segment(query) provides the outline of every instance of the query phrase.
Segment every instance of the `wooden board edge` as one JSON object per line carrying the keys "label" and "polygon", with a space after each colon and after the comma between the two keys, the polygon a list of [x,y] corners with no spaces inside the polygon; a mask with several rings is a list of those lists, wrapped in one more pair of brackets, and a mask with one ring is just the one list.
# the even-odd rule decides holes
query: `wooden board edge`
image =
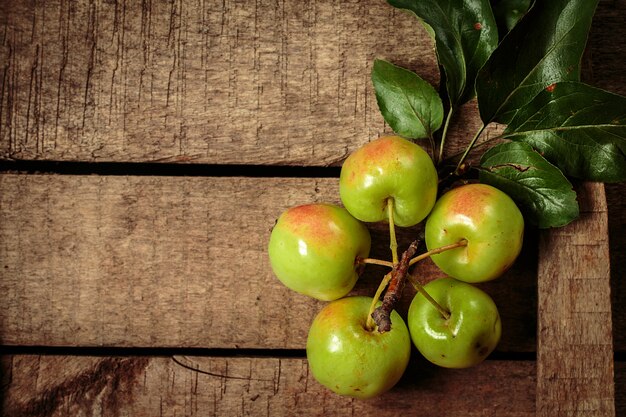
{"label": "wooden board edge", "polygon": [[578,190],[581,212],[581,218],[566,227],[543,232],[540,237],[538,279],[537,416],[547,417],[577,415],[583,410],[585,415],[615,416],[614,389],[614,364],[610,286],[608,223],[604,184],[587,182],[579,185]]}

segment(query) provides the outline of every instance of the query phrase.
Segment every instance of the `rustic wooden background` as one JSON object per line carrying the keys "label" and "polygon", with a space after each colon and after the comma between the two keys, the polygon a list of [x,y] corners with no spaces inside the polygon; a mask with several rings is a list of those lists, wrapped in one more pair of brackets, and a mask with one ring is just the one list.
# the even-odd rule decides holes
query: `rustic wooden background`
{"label": "rustic wooden background", "polygon": [[[303,349],[309,322],[323,304],[289,292],[271,274],[265,248],[274,219],[288,206],[313,201],[338,202],[337,169],[352,150],[389,130],[379,115],[369,78],[373,58],[382,57],[412,69],[435,84],[439,78],[431,42],[412,18],[377,0],[341,1],[256,0],[26,1],[0,0],[0,164],[0,281],[1,407],[4,416],[359,415],[391,416],[406,413],[455,416],[626,415],[626,285],[621,278],[625,264],[624,185],[578,184],[583,212],[581,220],[559,231],[542,233],[529,229],[521,258],[504,278],[484,286],[500,306],[505,332],[496,353],[477,368],[455,371],[438,369],[415,357],[401,383],[385,396],[366,402],[338,397],[319,386],[309,373]],[[600,1],[585,58],[585,81],[616,93],[626,94],[624,71],[626,1]],[[470,103],[451,128],[453,143],[464,141],[478,126],[475,105]],[[354,292],[372,295],[382,270],[371,267]],[[376,256],[387,257],[385,228],[372,225]],[[424,276],[435,277],[437,269],[427,263],[421,266]],[[410,230],[401,234],[401,245],[410,241]],[[406,311],[411,294],[407,294],[399,310]]]}

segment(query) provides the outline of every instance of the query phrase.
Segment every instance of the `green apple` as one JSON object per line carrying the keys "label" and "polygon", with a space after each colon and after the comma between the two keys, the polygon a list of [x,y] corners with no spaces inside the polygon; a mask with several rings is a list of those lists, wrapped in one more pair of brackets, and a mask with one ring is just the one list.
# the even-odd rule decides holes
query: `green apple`
{"label": "green apple", "polygon": [[524,222],[521,212],[511,198],[503,192],[489,185],[475,183],[454,188],[443,195],[436,203],[426,222],[425,229],[425,239],[428,250],[455,243],[463,239],[467,240],[467,245],[432,256],[433,262],[446,274],[463,281],[473,283],[491,280],[501,276],[514,262],[523,246]]}
{"label": "green apple", "polygon": [[360,269],[357,259],[368,257],[371,244],[371,239],[368,229],[344,208],[330,204],[308,204],[289,208],[280,215],[271,233],[268,250],[271,266],[276,277],[287,287],[299,293],[325,301],[335,300],[349,293],[357,281]]}
{"label": "green apple", "polygon": [[376,222],[388,219],[387,206],[389,198],[393,200],[394,221],[398,226],[407,227],[417,224],[427,216],[436,201],[438,182],[437,172],[429,155],[417,144],[396,136],[389,136],[380,138],[368,143],[355,151],[346,159],[341,169],[339,186],[342,203],[353,216],[364,222]]}
{"label": "green apple", "polygon": [[392,388],[399,380],[407,367],[410,356],[411,344],[409,333],[405,323],[399,314],[394,310],[391,315],[392,327],[388,332],[380,333],[376,330],[368,330],[366,326],[367,316],[373,299],[369,297],[355,296],[334,301],[326,305],[318,314],[313,321],[308,334],[306,350],[310,370],[317,381],[324,386],[339,394],[359,398],[372,398]]}
{"label": "green apple", "polygon": [[494,349],[500,340],[501,332],[501,323],[497,307],[489,295],[473,285],[450,278],[442,278],[430,282],[423,287],[433,299],[450,314],[448,318],[444,317],[423,295],[416,294],[410,306],[407,321],[412,341],[423,356],[432,363],[446,368],[466,368],[476,365],[484,360]]}

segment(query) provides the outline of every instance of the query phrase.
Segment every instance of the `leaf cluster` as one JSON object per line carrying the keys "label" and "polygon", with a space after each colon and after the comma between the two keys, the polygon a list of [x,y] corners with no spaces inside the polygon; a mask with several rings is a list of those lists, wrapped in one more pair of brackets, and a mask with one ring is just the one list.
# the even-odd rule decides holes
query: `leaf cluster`
{"label": "leaf cluster", "polygon": [[500,188],[517,202],[529,221],[542,228],[564,226],[579,216],[579,209],[571,179],[605,182],[620,182],[626,180],[626,98],[580,82],[581,61],[598,0],[536,0],[531,4],[531,0],[388,0],[388,4],[413,14],[434,39],[436,54],[441,71],[441,85],[438,91],[416,73],[380,59],[373,62],[372,79],[379,108],[385,120],[398,135],[413,139],[430,140],[434,160],[442,169],[446,135],[451,120],[460,106],[476,97],[482,125],[456,163],[453,175],[462,175],[468,155],[477,149],[476,144],[485,127],[493,121],[507,126],[496,144],[480,157],[480,166],[473,167],[480,181]]}

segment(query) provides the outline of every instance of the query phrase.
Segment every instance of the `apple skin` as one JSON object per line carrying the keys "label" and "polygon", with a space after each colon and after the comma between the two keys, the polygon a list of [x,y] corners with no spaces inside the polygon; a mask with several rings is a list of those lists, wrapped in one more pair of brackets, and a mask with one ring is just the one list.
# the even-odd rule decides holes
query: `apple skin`
{"label": "apple skin", "polygon": [[359,276],[359,266],[356,261],[356,257],[365,258],[369,255],[371,243],[370,233],[364,224],[352,217],[346,209],[335,205],[319,203],[296,206],[284,211],[279,217],[271,233],[268,250],[271,266],[276,277],[287,287],[299,293],[324,301],[334,300],[344,296],[352,290]]}
{"label": "apple skin", "polygon": [[365,328],[372,297],[352,296],[331,302],[320,311],[313,321],[308,334],[306,349],[310,370],[318,382],[338,394],[358,398],[369,398],[382,394],[394,386],[402,376],[409,362],[411,347],[410,335],[403,319],[395,310],[391,313],[392,330],[381,334],[377,330],[369,331]]}
{"label": "apple skin", "polygon": [[467,239],[467,246],[447,251],[431,257],[434,263],[445,273],[450,276],[466,282],[475,283],[492,280],[502,275],[514,262],[522,248],[524,229],[524,220],[519,209],[508,195],[494,187],[484,184],[475,183],[461,186],[448,191],[437,201],[426,222],[425,229],[425,237],[426,245],[429,250],[457,242],[462,239]]}
{"label": "apple skin", "polygon": [[488,294],[471,284],[449,278],[435,279],[423,287],[444,309],[450,312],[450,318],[446,320],[436,308],[424,297],[417,292],[410,306],[407,318],[408,326],[413,343],[425,358],[436,365],[448,368],[466,368],[479,364],[495,349],[501,337],[501,321],[496,305]]}
{"label": "apple skin", "polygon": [[364,222],[376,222],[388,220],[387,201],[391,197],[394,201],[394,224],[403,227],[414,226],[426,217],[435,203],[438,184],[437,172],[429,155],[417,144],[397,136],[387,136],[371,141],[355,151],[347,158],[342,166],[339,185],[342,203],[353,216]]}

